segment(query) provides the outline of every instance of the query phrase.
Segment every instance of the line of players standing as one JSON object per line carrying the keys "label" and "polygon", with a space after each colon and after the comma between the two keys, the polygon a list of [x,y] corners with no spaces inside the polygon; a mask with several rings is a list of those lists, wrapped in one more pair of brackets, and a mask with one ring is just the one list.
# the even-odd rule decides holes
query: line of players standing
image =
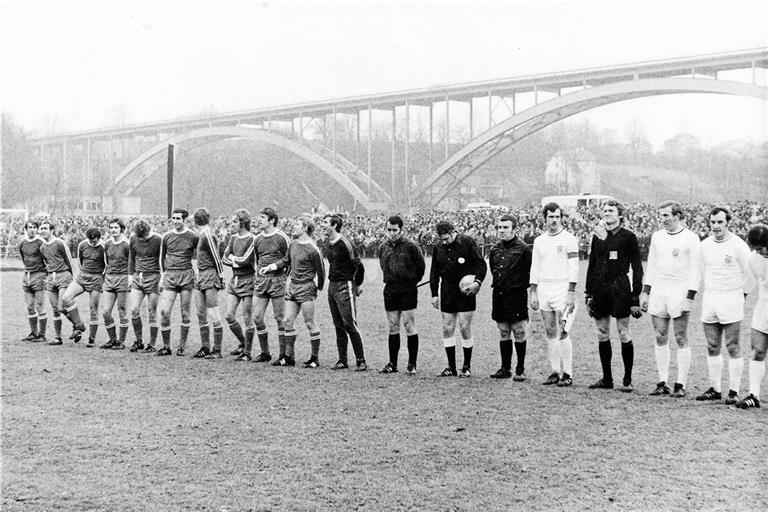
{"label": "line of players standing", "polygon": [[[47,314],[43,291],[47,289],[53,313],[55,336],[50,345],[62,345],[60,313],[73,324],[72,340],[77,344],[86,330],[74,299],[87,291],[90,297],[89,347],[95,346],[100,298],[104,295],[102,314],[109,338],[101,349],[124,349],[130,320],[137,338],[130,351],[155,352],[158,330],[163,341],[158,356],[171,355],[171,310],[178,295],[181,305],[180,335],[176,355],[185,355],[194,295],[202,345],[193,358],[221,359],[223,331],[218,292],[226,288],[225,320],[239,345],[231,354],[241,361],[267,362],[273,360],[264,316],[270,301],[277,324],[279,353],[272,365],[295,366],[295,320],[301,312],[309,333],[311,354],[304,367],[319,367],[320,333],[314,319],[315,300],[326,279],[321,255],[312,238],[316,225],[308,214],[297,217],[292,226],[293,240],[277,228],[278,216],[273,208],[263,208],[257,219],[260,234],[252,235],[250,212],[238,209],[232,219],[234,233],[222,256],[207,208],[198,208],[193,215],[195,230],[186,228],[187,211],[176,208],[171,217],[173,228],[160,237],[145,221],[138,221],[129,240],[125,238],[125,224],[117,217],[109,222],[110,239],[102,243],[100,230],[91,227],[77,249],[81,270],[73,281],[71,255],[50,221],[26,223],[26,236],[19,247],[25,267],[23,283],[31,332],[24,341],[45,342]],[[621,391],[632,392],[633,347],[628,319],[650,312],[656,338],[655,356],[660,380],[651,395],[685,396],[691,353],[686,334],[692,303],[703,278],[702,319],[708,346],[707,365],[711,387],[696,400],[721,400],[722,338],[729,352],[729,391],[725,401],[743,408],[760,406],[759,395],[768,344],[768,228],[759,224],[750,230],[747,244],[727,229],[732,216],[726,207],[715,207],[708,216],[712,235],[703,242],[683,225],[683,209],[675,202],[661,203],[658,214],[665,228],[653,235],[645,274],[635,234],[622,227],[625,207],[616,200],[604,203],[602,220],[595,228],[586,281],[586,308],[595,323],[603,376],[590,389],[613,389],[610,317],[615,318],[624,369]],[[576,312],[575,291],[578,279],[578,243],[562,226],[562,209],[553,202],[543,208],[546,231],[536,238],[532,249],[517,236],[517,218],[503,214],[496,225],[500,241],[491,248],[489,262],[492,278],[492,314],[500,333],[501,367],[491,378],[524,381],[528,310],[541,311],[546,333],[551,374],[542,384],[566,387],[573,385],[571,326]],[[471,326],[478,293],[488,269],[473,238],[458,233],[448,221],[435,225],[440,242],[434,249],[429,282],[433,307],[441,311],[443,343],[449,365],[438,375],[470,378],[473,341]],[[389,360],[380,373],[397,373],[401,323],[406,331],[408,354],[407,374],[416,374],[419,339],[415,319],[419,283],[426,269],[419,247],[402,235],[403,220],[395,214],[386,221],[388,239],[379,252],[384,281],[384,303],[389,326]],[[363,288],[364,268],[354,247],[341,232],[343,219],[330,213],[322,220],[328,236],[328,300],[334,324],[339,359],[332,369],[348,369],[347,347],[351,341],[357,371],[367,371],[362,338],[357,328],[356,301]],[[752,325],[753,356],[749,366],[750,395],[741,401],[738,395],[743,365],[738,344],[745,294],[759,281],[759,294]],[[676,339],[678,375],[673,390],[668,387],[670,352],[667,340],[670,324]],[[141,304],[148,300],[149,341],[144,344]],[[457,370],[455,324],[459,325],[464,365]],[[232,279],[223,283],[223,265],[232,266]],[[258,339],[260,354],[252,356],[254,335]],[[111,314],[117,303],[120,331]],[[235,316],[241,303],[242,325]],[[517,351],[517,363],[513,374],[511,362]]]}

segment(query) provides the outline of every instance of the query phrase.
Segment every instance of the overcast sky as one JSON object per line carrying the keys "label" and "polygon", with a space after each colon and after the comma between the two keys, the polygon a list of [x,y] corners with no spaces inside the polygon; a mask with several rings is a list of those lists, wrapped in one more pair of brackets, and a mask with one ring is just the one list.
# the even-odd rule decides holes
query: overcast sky
{"label": "overcast sky", "polygon": [[[41,130],[55,118],[61,131],[109,126],[115,106],[121,106],[136,123],[214,111],[222,112],[453,83],[768,46],[768,1],[679,2],[632,1],[622,2],[373,2],[113,2],[51,2],[2,0],[2,108],[27,130]],[[614,128],[621,134],[635,117],[655,146],[681,130],[695,134],[708,146],[739,137],[757,142],[768,140],[767,104],[745,97],[675,96],[631,101],[581,114],[602,128]]]}

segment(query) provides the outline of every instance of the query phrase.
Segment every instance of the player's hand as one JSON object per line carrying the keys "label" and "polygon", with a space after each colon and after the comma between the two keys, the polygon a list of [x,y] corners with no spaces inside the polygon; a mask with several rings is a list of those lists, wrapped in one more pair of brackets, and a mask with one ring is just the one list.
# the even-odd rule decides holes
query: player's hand
{"label": "player's hand", "polygon": [[568,291],[567,293],[565,306],[566,304],[565,312],[568,314],[572,312],[574,310],[575,306],[575,291]]}
{"label": "player's hand", "polygon": [[585,303],[587,311],[590,317],[594,318],[593,310],[592,309],[593,301],[592,297],[586,297],[585,299]]}
{"label": "player's hand", "polygon": [[260,275],[266,275],[267,273],[274,272],[277,270],[277,264],[273,263],[261,268],[259,271]]}
{"label": "player's hand", "polygon": [[693,300],[691,299],[685,298],[687,299],[684,299],[681,305],[681,313],[686,314],[690,313],[693,307]]}
{"label": "player's hand", "polygon": [[640,308],[643,312],[647,312],[648,310],[648,305],[649,297],[647,293],[644,292],[640,294],[639,300]]}
{"label": "player's hand", "polygon": [[530,308],[534,311],[538,310],[539,305],[537,293],[536,291],[531,291],[530,294],[530,301],[529,299]]}
{"label": "player's hand", "polygon": [[637,319],[642,317],[642,313],[641,308],[640,306],[631,306],[630,310],[631,314],[632,317]]}
{"label": "player's hand", "polygon": [[433,308],[438,309],[439,307],[439,298],[435,296],[436,297],[432,297],[431,302]]}
{"label": "player's hand", "polygon": [[480,284],[475,281],[470,285],[469,285],[464,293],[465,295],[469,296],[473,296],[479,293],[480,288]]}

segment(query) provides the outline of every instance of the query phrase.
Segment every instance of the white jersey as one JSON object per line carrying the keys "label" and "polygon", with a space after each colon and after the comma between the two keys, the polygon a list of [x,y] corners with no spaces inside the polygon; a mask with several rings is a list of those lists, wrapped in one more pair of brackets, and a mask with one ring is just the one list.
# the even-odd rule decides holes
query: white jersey
{"label": "white jersey", "polygon": [[563,229],[558,233],[554,235],[545,232],[538,236],[534,241],[532,255],[532,262],[530,274],[530,283],[538,285],[542,281],[557,281],[578,282],[578,242],[572,234]]}
{"label": "white jersey", "polygon": [[660,285],[686,285],[688,290],[698,291],[700,281],[699,270],[699,263],[700,242],[698,236],[687,228],[683,228],[676,233],[672,234],[662,229],[652,234],[647,265],[644,275],[646,285],[653,287]]}
{"label": "white jersey", "polygon": [[753,318],[751,327],[756,330],[768,334],[768,258],[762,256],[753,252],[750,259],[750,271],[757,285],[757,299],[753,313]]}
{"label": "white jersey", "polygon": [[748,269],[750,257],[750,252],[746,243],[739,237],[731,233],[726,240],[716,241],[712,235],[701,243],[699,262],[699,269],[703,276],[705,291],[730,291],[734,290],[749,291],[752,286]]}

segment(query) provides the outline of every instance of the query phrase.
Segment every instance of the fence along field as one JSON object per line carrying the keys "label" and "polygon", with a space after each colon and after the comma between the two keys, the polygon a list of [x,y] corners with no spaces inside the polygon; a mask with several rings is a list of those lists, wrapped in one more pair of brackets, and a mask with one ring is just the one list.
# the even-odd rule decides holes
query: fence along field
{"label": "fence along field", "polygon": [[[365,284],[358,311],[370,372],[330,371],[336,352],[326,293],[320,295],[317,310],[322,336],[321,369],[282,368],[224,360],[212,361],[88,349],[83,344],[54,347],[20,342],[27,329],[18,271],[2,274],[3,510],[316,510],[320,509],[517,510],[765,510],[768,504],[763,485],[768,441],[765,409],[744,411],[692,399],[706,388],[705,346],[696,308],[690,330],[693,358],[687,399],[647,397],[656,380],[651,327],[647,316],[631,323],[636,352],[635,393],[586,390],[600,372],[595,337],[590,321],[580,312],[574,327],[574,388],[566,389],[541,386],[549,371],[540,320],[531,321],[527,362],[528,382],[494,381],[487,376],[499,367],[498,332],[490,317],[490,283],[483,286],[473,327],[476,346],[471,380],[435,377],[445,364],[438,312],[430,307],[428,286],[420,288],[417,320],[421,339],[418,376],[381,375],[373,371],[387,362],[386,323],[382,306],[380,277]],[[303,325],[298,321],[297,359],[308,355],[310,346]],[[199,341],[194,321],[188,347],[195,349]],[[748,327],[742,327],[742,350],[748,354]],[[225,332],[225,349],[234,348],[233,336]],[[175,311],[173,344],[175,348],[179,313]],[[620,357],[614,357],[614,369],[620,376]],[[269,332],[276,332],[270,309]],[[583,261],[578,300],[586,267]],[[378,263],[368,259],[369,270]]]}

